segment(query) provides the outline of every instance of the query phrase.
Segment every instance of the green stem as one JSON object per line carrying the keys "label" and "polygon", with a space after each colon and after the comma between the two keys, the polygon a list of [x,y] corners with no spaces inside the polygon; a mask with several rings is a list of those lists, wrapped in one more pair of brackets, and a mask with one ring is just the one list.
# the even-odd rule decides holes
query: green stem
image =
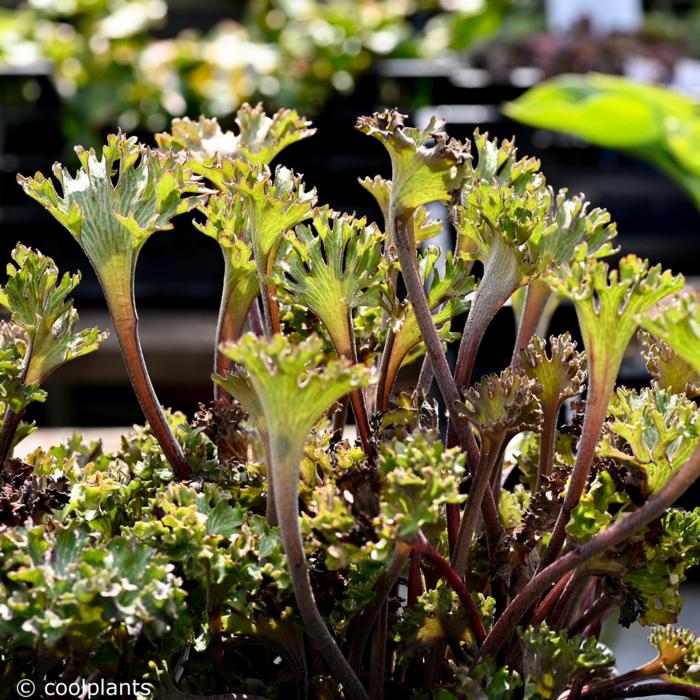
{"label": "green stem", "polygon": [[175,438],[167,422],[151,382],[142,352],[138,330],[138,320],[133,293],[133,268],[130,284],[122,278],[122,288],[116,290],[109,285],[102,285],[130,380],[140,406],[177,479],[182,481],[194,479],[194,474],[186,460],[181,447]]}
{"label": "green stem", "polygon": [[353,699],[368,700],[368,696],[362,684],[335,642],[318,610],[311,586],[299,523],[298,484],[299,470],[303,449],[292,444],[286,437],[271,438],[271,456],[274,475],[273,489],[280,531],[299,611],[307,631],[335,676],[342,684],[347,697]]}
{"label": "green stem", "polygon": [[516,596],[492,628],[486,639],[482,648],[482,655],[495,657],[512,634],[527,612],[545,590],[564,575],[600,555],[607,550],[622,543],[654,520],[662,516],[688,489],[700,476],[700,445],[698,445],[689,459],[679,470],[674,473],[662,489],[654,495],[639,509],[618,521],[605,531],[597,535],[587,542],[579,545],[535,575]]}
{"label": "green stem", "polygon": [[[233,361],[218,350],[222,344],[233,342],[239,338],[242,333],[246,318],[251,305],[245,308],[235,303],[239,301],[235,296],[235,288],[231,279],[231,270],[228,261],[225,261],[224,283],[220,305],[216,332],[214,373],[224,377],[226,372],[232,370],[234,365]],[[214,386],[214,400],[221,399],[227,392],[215,381]]]}

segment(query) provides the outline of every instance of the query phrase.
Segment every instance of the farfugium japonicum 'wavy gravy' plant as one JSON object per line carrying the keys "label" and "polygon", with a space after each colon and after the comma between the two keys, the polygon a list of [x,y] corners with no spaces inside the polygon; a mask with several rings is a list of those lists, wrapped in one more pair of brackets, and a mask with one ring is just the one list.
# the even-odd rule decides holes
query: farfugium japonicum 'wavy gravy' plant
{"label": "farfugium japonicum 'wavy gravy' plant", "polygon": [[[41,385],[49,372],[96,349],[104,336],[98,329],[80,330],[69,296],[79,281],[36,251],[17,245],[0,298],[10,317],[0,325],[0,553],[0,677],[8,689],[24,678],[68,681],[77,677],[149,681],[163,697],[299,697],[575,700],[662,694],[700,698],[700,643],[691,631],[674,626],[683,603],[679,587],[700,559],[700,508],[689,512],[674,504],[700,475],[700,306],[683,288],[685,280],[632,255],[607,263],[616,231],[608,213],[548,185],[536,159],[518,157],[513,143],[476,132],[473,141],[452,140],[437,119],[420,131],[393,109],[358,120],[358,129],[380,141],[391,161],[391,179],[369,176],[360,182],[380,206],[381,222],[330,210],[295,172],[271,161],[315,130],[289,109],[272,116],[247,104],[239,111],[236,131],[224,131],[214,119],[176,120],[154,150],[123,134],[111,135],[101,152],[77,150],[81,165],[75,173],[56,165],[57,185],[39,173],[18,180],[75,237],[98,274],[147,427],[135,428],[112,454],[78,436],[15,460],[12,448],[34,428],[21,420],[29,403],[47,399]],[[190,418],[160,408],[140,352],[133,287],[138,252],[152,233],[169,229],[174,216],[194,210],[194,229],[218,241],[225,264],[214,358],[215,397]],[[602,621],[616,611],[622,624],[650,625],[651,660],[618,676],[611,651],[599,642]],[[474,372],[484,331],[509,299],[518,313],[511,364],[485,377]],[[633,389],[618,385],[618,374],[637,337],[649,372],[649,386]],[[559,302],[575,309],[582,347],[567,333],[547,338],[547,320]],[[429,243],[441,227],[425,207],[441,201],[454,228],[455,248],[443,252]],[[350,404],[357,432],[343,431]],[[454,369],[446,359],[450,345],[458,352]],[[439,411],[432,379],[446,409]]]}

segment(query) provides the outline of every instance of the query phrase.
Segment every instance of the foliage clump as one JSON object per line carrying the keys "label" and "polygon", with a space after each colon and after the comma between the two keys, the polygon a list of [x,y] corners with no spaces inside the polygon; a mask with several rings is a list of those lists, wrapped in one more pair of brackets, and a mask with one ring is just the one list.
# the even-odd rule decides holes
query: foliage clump
{"label": "foliage clump", "polygon": [[[535,158],[518,158],[513,144],[476,132],[473,143],[451,139],[440,121],[414,130],[395,109],[360,119],[357,128],[382,142],[392,163],[392,177],[362,180],[383,211],[381,223],[330,210],[290,169],[269,164],[285,147],[312,134],[309,122],[290,110],[268,117],[260,107],[243,107],[236,132],[224,132],[214,120],[176,120],[154,150],[123,134],[111,135],[101,152],[78,149],[81,166],[74,175],[55,167],[62,194],[41,173],[19,182],[77,238],[101,280],[130,377],[147,419],[110,454],[78,437],[17,459],[12,450],[33,428],[21,419],[30,402],[46,400],[41,384],[49,373],[97,348],[104,335],[96,329],[80,331],[69,297],[79,277],[59,274],[51,260],[18,244],[0,298],[12,316],[0,328],[0,449],[0,658],[3,680],[11,687],[24,677],[59,681],[78,676],[151,682],[167,697],[425,697],[489,699],[635,696],[643,681],[680,694],[697,694],[700,645],[692,632],[673,628],[683,602],[678,588],[700,559],[700,509],[686,511],[675,503],[700,474],[698,393],[700,320],[697,303],[681,294],[683,279],[632,255],[607,264],[615,229],[607,213],[549,188]],[[169,230],[173,216],[197,209],[194,228],[220,243],[225,266],[213,375],[216,396],[191,419],[160,408],[140,348],[132,277],[140,250],[152,233]],[[623,624],[650,624],[657,658],[624,675],[616,675],[612,652],[599,642],[601,623],[615,610]],[[473,380],[477,352],[488,324],[511,297],[521,311],[510,365]],[[638,330],[652,382],[635,390],[618,385],[618,372]],[[584,346],[578,349],[569,332],[545,340],[548,311],[560,296],[572,300]],[[454,250],[418,249],[437,229],[425,206],[441,201],[456,229]],[[459,341],[456,368],[447,361],[448,348]]]}

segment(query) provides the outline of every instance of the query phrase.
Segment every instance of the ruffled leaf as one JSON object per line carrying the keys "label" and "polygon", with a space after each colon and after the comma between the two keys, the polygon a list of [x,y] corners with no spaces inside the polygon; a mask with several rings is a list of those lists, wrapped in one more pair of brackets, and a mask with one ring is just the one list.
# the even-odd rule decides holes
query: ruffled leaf
{"label": "ruffled leaf", "polygon": [[609,419],[597,453],[601,456],[609,457],[641,467],[646,474],[646,481],[649,495],[656,493],[666,484],[674,472],[685,463],[696,446],[700,432],[699,413],[696,404],[682,396],[656,386],[638,391],[619,387],[609,409]]}
{"label": "ruffled leaf", "polygon": [[322,321],[340,356],[350,357],[353,352],[351,317],[352,311],[359,306],[376,306],[382,303],[383,288],[388,272],[382,253],[383,236],[374,225],[368,225],[364,218],[358,219],[351,216],[317,212],[313,219],[313,226],[299,225],[288,237],[288,244],[280,253],[278,285],[286,291],[292,301],[310,310]]}
{"label": "ruffled leaf", "polygon": [[217,120],[200,116],[196,122],[186,118],[173,120],[170,133],[156,134],[156,141],[161,149],[184,150],[194,159],[204,162],[217,160],[223,157],[241,158],[249,162],[267,165],[286,147],[298,141],[312,136],[317,130],[311,127],[311,122],[307,121],[294,110],[288,109],[281,109],[270,117],[264,112],[262,102],[253,107],[246,103],[239,108],[235,121],[238,127],[238,133],[222,130]]}
{"label": "ruffled leaf", "polygon": [[541,700],[548,698],[556,698],[569,687],[573,679],[583,672],[588,679],[608,676],[614,663],[613,653],[593,637],[584,640],[579,634],[569,638],[565,631],[551,630],[545,622],[536,627],[531,626],[524,630],[520,635],[523,652],[523,673],[526,698]]}
{"label": "ruffled leaf", "polygon": [[457,140],[449,138],[444,129],[444,124],[433,117],[424,130],[404,126],[405,117],[396,110],[387,110],[369,117],[360,117],[355,125],[357,129],[381,141],[391,157],[392,171],[391,216],[404,215],[412,212],[419,206],[436,201],[449,201],[452,192],[458,188],[468,171],[469,149]]}
{"label": "ruffled leaf", "polygon": [[378,464],[382,482],[382,497],[381,510],[387,521],[396,527],[396,536],[400,541],[411,542],[417,537],[422,528],[438,523],[443,516],[444,504],[461,504],[467,497],[459,493],[459,487],[465,471],[465,455],[457,448],[447,450],[441,442],[432,436],[419,432],[401,441],[380,446]]}
{"label": "ruffled leaf", "polygon": [[242,368],[239,375],[225,382],[217,379],[251,413],[257,410],[264,418],[268,433],[294,443],[303,442],[310,429],[334,403],[352,390],[367,385],[372,377],[371,370],[361,365],[355,365],[344,359],[329,359],[322,354],[323,342],[318,338],[313,336],[297,345],[292,345],[286,337],[276,334],[270,341],[247,334],[237,343],[222,346],[221,351]]}
{"label": "ruffled leaf", "polygon": [[555,411],[560,408],[564,401],[577,395],[583,390],[586,376],[585,354],[576,352],[576,343],[571,340],[570,334],[566,333],[559,336],[551,336],[549,340],[550,350],[548,355],[545,341],[535,335],[527,348],[520,352],[521,365],[527,376],[536,381],[541,388],[538,394],[541,404]]}
{"label": "ruffled leaf", "polygon": [[537,428],[541,420],[541,411],[538,395],[541,389],[540,385],[521,371],[508,367],[499,375],[486,375],[464,393],[464,403],[459,403],[456,409],[477,427],[483,439],[499,440],[510,439],[520,432]]}
{"label": "ruffled leaf", "polygon": [[674,299],[673,303],[665,306],[657,316],[641,315],[640,324],[655,337],[666,343],[677,355],[691,366],[695,372],[700,373],[700,305],[695,298],[687,295],[682,295]]}
{"label": "ruffled leaf", "polygon": [[592,382],[602,380],[604,384],[611,386],[618,371],[625,350],[636,330],[640,319],[662,299],[682,288],[684,281],[682,275],[675,276],[669,271],[662,271],[661,266],[650,267],[648,261],[629,255],[620,260],[618,269],[611,271],[606,263],[590,258],[576,260],[570,265],[562,266],[545,280],[554,292],[572,300],[575,307],[589,363],[589,374]]}
{"label": "ruffled leaf", "polygon": [[39,384],[53,371],[67,362],[95,351],[107,335],[96,328],[76,331],[78,316],[68,295],[74,290],[80,280],[80,274],[71,275],[67,273],[60,277],[58,269],[52,259],[19,244],[12,252],[14,263],[7,266],[8,279],[4,287],[0,288],[0,304],[11,312],[13,322],[22,329],[25,341],[25,352],[29,353],[28,362],[24,379],[25,384]]}
{"label": "ruffled leaf", "polygon": [[642,355],[652,379],[662,387],[678,394],[685,394],[690,398],[694,398],[700,395],[700,374],[689,363],[684,360],[665,343],[660,340],[654,341],[651,335],[646,331],[640,330],[638,335],[642,345]]}

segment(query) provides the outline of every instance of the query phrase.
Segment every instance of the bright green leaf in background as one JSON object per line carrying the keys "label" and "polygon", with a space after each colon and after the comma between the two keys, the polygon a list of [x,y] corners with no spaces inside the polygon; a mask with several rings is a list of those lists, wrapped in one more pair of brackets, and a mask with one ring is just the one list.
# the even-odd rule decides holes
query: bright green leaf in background
{"label": "bright green leaf in background", "polygon": [[695,101],[667,88],[639,83],[623,78],[598,74],[564,75],[538,85],[504,107],[505,113],[510,117],[534,127],[569,133],[598,146],[621,150],[653,164],[662,170],[686,190],[700,209],[700,105]]}

